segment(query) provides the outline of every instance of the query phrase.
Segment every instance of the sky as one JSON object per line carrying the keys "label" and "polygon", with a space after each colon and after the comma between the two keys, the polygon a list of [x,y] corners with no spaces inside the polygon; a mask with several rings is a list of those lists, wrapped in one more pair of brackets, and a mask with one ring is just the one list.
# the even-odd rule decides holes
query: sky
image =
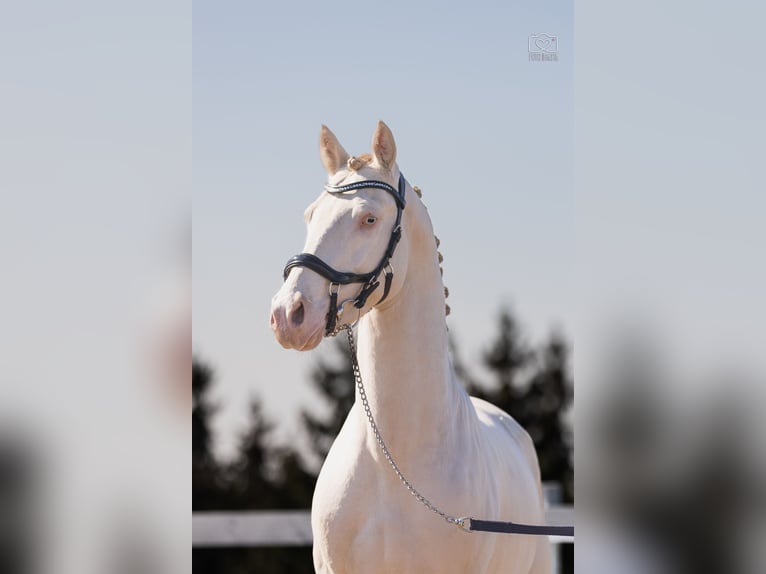
{"label": "sky", "polygon": [[[248,2],[197,3],[194,7],[193,63],[194,193],[193,229],[194,351],[215,369],[219,452],[227,456],[247,421],[249,397],[261,397],[282,441],[299,438],[298,408],[317,405],[307,377],[327,346],[305,354],[284,350],[276,343],[268,325],[270,299],[280,286],[283,262],[302,249],[304,238],[303,209],[319,195],[326,176],[319,159],[318,136],[321,123],[330,126],[349,153],[366,153],[378,118],[390,125],[397,143],[399,165],[411,184],[421,186],[445,258],[444,277],[453,310],[448,322],[465,362],[478,368],[480,353],[493,335],[498,311],[505,304],[515,309],[528,336],[537,343],[557,327],[567,331],[572,316],[573,174],[573,26],[571,2],[534,2],[491,2],[464,4],[391,2],[382,7],[363,3],[302,5],[299,16],[292,3],[271,3],[266,7]],[[558,37],[558,62],[533,62],[528,59],[528,36],[540,33]]]}

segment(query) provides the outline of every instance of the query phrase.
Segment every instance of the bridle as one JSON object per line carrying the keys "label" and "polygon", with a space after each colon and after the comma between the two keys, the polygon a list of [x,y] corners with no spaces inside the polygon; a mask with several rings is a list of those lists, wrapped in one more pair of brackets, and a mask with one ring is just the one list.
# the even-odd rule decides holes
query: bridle
{"label": "bridle", "polygon": [[[343,272],[335,269],[314,254],[302,253],[294,256],[287,261],[283,271],[283,280],[286,280],[291,270],[296,267],[305,267],[317,273],[330,281],[329,291],[330,299],[325,328],[325,336],[333,336],[339,332],[338,322],[343,313],[344,303],[352,302],[357,309],[362,310],[372,292],[380,285],[379,276],[384,273],[384,287],[383,294],[376,304],[383,302],[389,294],[394,276],[394,271],[390,261],[401,237],[401,223],[402,213],[405,207],[405,196],[406,180],[400,172],[397,190],[386,182],[375,180],[364,180],[345,185],[325,185],[324,190],[332,194],[340,194],[361,189],[371,188],[384,190],[395,199],[397,207],[397,213],[386,250],[378,265],[372,271],[365,273]],[[338,304],[338,293],[341,285],[364,284],[357,295]]]}

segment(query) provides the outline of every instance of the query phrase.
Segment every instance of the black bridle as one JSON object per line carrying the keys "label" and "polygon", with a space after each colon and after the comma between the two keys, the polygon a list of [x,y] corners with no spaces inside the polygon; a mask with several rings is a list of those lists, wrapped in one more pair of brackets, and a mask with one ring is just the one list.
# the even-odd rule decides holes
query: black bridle
{"label": "black bridle", "polygon": [[390,262],[401,236],[401,219],[405,204],[405,192],[406,182],[404,176],[400,173],[398,184],[398,190],[385,182],[374,180],[367,180],[339,186],[326,185],[324,189],[333,195],[362,189],[373,188],[384,190],[395,199],[397,207],[397,216],[385,252],[379,264],[369,273],[358,273],[337,271],[314,254],[302,253],[294,256],[287,261],[283,271],[283,279],[286,280],[291,270],[296,267],[305,267],[317,273],[330,281],[330,300],[325,331],[326,336],[334,335],[339,317],[343,312],[343,302],[338,309],[338,292],[341,285],[360,283],[364,286],[352,301],[357,309],[363,308],[369,296],[380,284],[379,277],[382,272],[385,276],[383,294],[376,304],[385,300],[389,293],[392,283],[394,272]]}

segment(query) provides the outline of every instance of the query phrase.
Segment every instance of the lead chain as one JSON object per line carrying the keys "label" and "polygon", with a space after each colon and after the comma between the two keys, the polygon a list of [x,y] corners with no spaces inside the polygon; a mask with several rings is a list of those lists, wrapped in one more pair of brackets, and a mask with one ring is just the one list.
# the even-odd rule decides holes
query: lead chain
{"label": "lead chain", "polygon": [[376,423],[369,404],[358,364],[356,346],[352,328],[349,324],[345,324],[340,327],[346,330],[351,357],[353,374],[355,381],[365,413],[377,443],[386,459],[401,482],[416,499],[427,508],[438,515],[451,524],[462,527],[465,519],[455,517],[444,512],[437,507],[418,491],[404,475],[393,458],[384,441]]}

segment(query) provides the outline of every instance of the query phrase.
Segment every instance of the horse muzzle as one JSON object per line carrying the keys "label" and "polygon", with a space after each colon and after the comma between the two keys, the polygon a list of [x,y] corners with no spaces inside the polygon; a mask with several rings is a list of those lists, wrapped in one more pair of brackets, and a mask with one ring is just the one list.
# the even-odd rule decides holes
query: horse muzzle
{"label": "horse muzzle", "polygon": [[324,317],[319,313],[314,312],[311,302],[299,292],[284,295],[281,290],[272,300],[270,319],[270,325],[278,342],[286,349],[309,350],[315,348],[321,341],[324,334]]}

